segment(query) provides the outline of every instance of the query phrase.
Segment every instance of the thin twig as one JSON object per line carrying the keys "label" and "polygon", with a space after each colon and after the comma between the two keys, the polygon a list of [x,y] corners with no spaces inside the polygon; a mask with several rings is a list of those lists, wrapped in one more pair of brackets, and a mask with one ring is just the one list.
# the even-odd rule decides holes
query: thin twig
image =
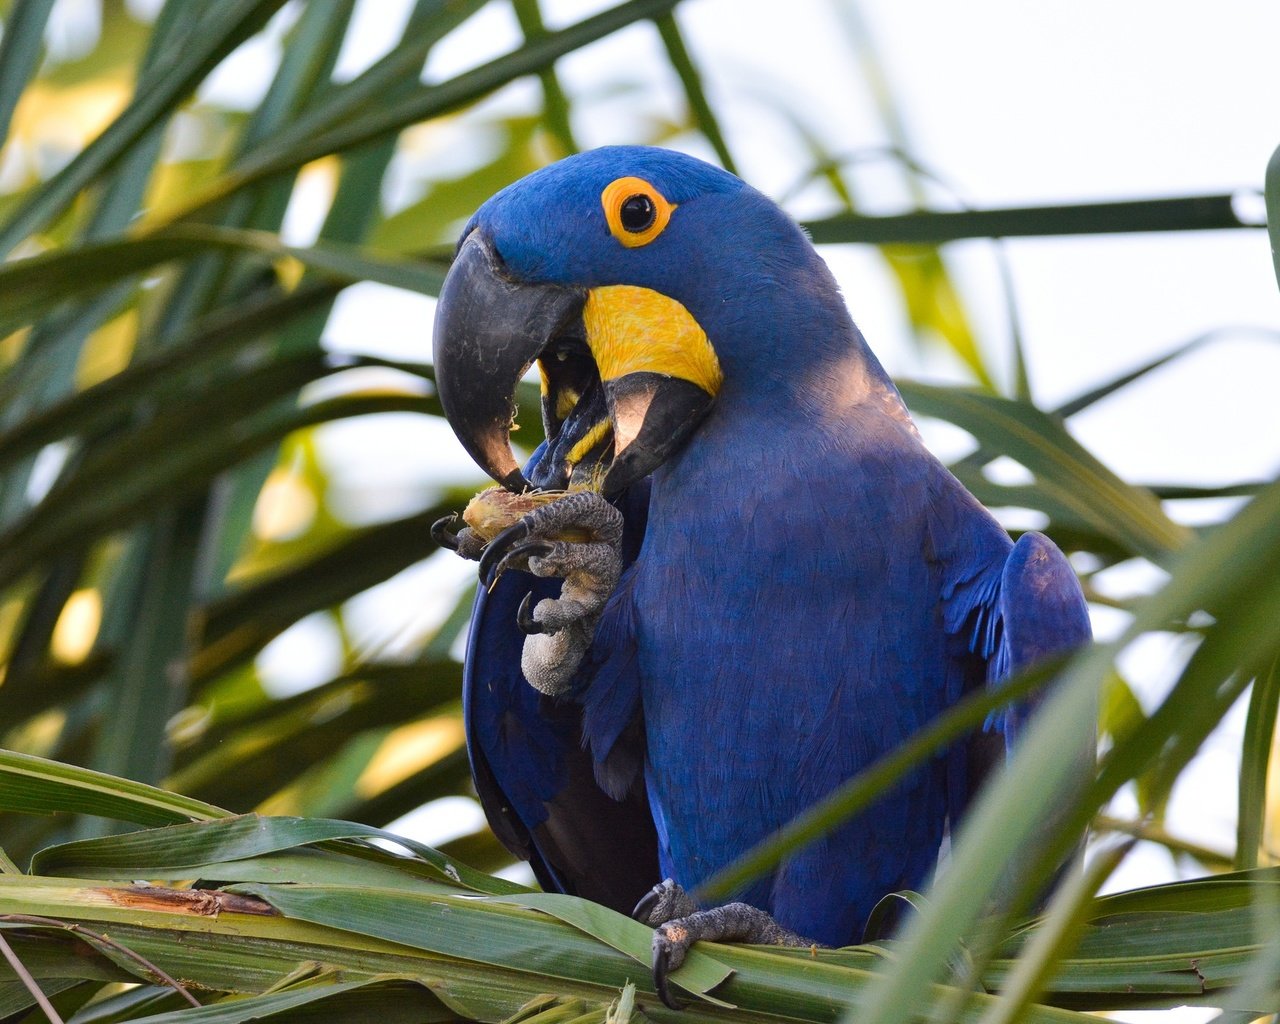
{"label": "thin twig", "polygon": [[63,1024],[62,1019],[57,1012],[34,978],[22,963],[4,936],[0,933],[0,951],[47,1017],[51,1024]]}
{"label": "thin twig", "polygon": [[185,998],[195,1008],[203,1005],[179,982],[164,970],[136,952],[104,934],[92,930],[76,922],[69,922],[34,915],[12,914],[0,915],[0,920],[61,928],[86,937],[117,951],[135,962],[154,975]]}

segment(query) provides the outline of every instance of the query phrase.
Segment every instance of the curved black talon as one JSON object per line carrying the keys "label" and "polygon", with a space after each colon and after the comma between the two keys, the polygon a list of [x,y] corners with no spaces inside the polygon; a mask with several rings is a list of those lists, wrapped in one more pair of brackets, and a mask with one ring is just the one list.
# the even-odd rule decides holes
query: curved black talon
{"label": "curved black talon", "polygon": [[542,541],[532,541],[512,548],[506,553],[498,564],[495,571],[495,577],[512,567],[518,561],[549,554],[552,549],[552,545]]}
{"label": "curved black talon", "polygon": [[479,573],[482,584],[487,588],[492,586],[501,570],[501,565],[510,549],[529,536],[529,526],[521,519],[495,536],[485,548],[479,561]]}
{"label": "curved black talon", "polygon": [[533,617],[530,606],[533,593],[526,594],[518,608],[516,617],[518,626],[525,635],[541,634],[546,631],[543,625]]}
{"label": "curved black talon", "polygon": [[676,997],[667,977],[669,966],[668,954],[666,949],[654,944],[651,966],[652,976],[657,994],[663,1003],[670,1009],[678,1011],[684,1009],[685,1003]]}
{"label": "curved black talon", "polygon": [[644,923],[648,923],[650,919],[649,914],[656,906],[660,898],[660,892],[661,886],[655,886],[650,890],[637,902],[630,915],[632,919]]}
{"label": "curved black talon", "polygon": [[434,521],[430,528],[430,534],[434,542],[440,547],[456,552],[459,549],[455,534],[448,529],[458,518],[455,512]]}
{"label": "curved black talon", "polygon": [[502,573],[511,568],[516,567],[515,563],[533,557],[544,556],[550,553],[553,545],[542,541],[532,541],[527,543],[518,545],[507,551],[492,570],[492,578],[485,581],[485,587],[491,587],[493,583]]}

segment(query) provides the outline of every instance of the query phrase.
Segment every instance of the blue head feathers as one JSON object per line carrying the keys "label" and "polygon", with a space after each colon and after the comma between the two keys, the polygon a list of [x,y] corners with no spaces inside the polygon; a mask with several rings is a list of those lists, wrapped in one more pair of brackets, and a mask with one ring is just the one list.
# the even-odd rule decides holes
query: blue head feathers
{"label": "blue head feathers", "polygon": [[[767,197],[727,172],[682,153],[646,147],[619,146],[599,149],[559,161],[503,189],[484,204],[467,225],[466,234],[478,227],[488,235],[510,274],[518,280],[587,287],[626,283],[650,289],[679,301],[706,331],[729,378],[741,373],[776,376],[780,355],[785,359],[788,377],[810,360],[838,358],[861,346],[831,275],[801,229]],[[645,244],[628,248],[611,232],[602,198],[612,182],[631,177],[649,183],[673,208],[666,228]],[[816,312],[821,316],[821,331],[805,328]]]}

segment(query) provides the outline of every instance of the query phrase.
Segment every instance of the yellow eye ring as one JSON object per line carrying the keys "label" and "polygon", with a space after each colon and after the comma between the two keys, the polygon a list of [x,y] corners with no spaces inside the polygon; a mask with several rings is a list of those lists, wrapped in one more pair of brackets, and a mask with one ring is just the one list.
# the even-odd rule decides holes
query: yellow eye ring
{"label": "yellow eye ring", "polygon": [[602,191],[601,200],[610,232],[620,243],[629,248],[643,246],[652,241],[665,229],[676,206],[668,201],[657,189],[641,178],[628,176],[614,180]]}

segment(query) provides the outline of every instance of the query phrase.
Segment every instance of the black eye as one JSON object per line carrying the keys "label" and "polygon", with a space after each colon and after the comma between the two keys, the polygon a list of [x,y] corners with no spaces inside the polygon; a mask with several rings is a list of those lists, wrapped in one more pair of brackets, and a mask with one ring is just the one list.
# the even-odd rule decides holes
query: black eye
{"label": "black eye", "polygon": [[621,205],[619,213],[621,224],[626,231],[633,233],[643,232],[653,225],[657,216],[657,209],[651,198],[644,194],[634,194],[625,199]]}

